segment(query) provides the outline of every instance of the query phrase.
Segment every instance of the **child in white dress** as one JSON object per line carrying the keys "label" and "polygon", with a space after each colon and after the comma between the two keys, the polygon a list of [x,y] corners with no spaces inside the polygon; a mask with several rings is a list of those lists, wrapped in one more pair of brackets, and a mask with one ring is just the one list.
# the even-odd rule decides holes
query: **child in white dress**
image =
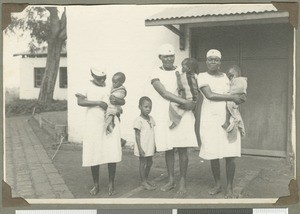
{"label": "child in white dress", "polygon": [[155,122],[153,118],[149,115],[151,111],[152,107],[152,100],[148,97],[145,96],[140,98],[139,103],[139,108],[141,112],[140,116],[135,120],[133,127],[135,131],[135,135],[136,143],[134,149],[134,154],[139,157],[139,172],[142,186],[147,190],[154,190],[156,186],[148,181],[148,176],[153,162],[152,160],[155,150],[154,130]]}

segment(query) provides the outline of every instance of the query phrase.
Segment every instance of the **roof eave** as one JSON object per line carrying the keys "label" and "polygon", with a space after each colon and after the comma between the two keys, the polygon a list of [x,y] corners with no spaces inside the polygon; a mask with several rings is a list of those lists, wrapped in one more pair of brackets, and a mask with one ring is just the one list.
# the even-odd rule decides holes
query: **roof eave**
{"label": "roof eave", "polygon": [[206,23],[227,22],[229,22],[238,21],[242,23],[243,22],[249,22],[249,21],[261,23],[261,20],[267,20],[271,22],[276,19],[280,21],[281,22],[288,22],[289,14],[288,12],[269,12],[267,13],[263,13],[243,14],[239,14],[215,16],[193,17],[177,17],[166,19],[145,20],[145,26],[152,26],[173,25],[191,24]]}
{"label": "roof eave", "polygon": [[[31,58],[35,57],[39,57],[37,56],[42,57],[47,57],[47,54],[32,54],[34,53],[30,54],[25,54],[19,53],[21,54],[13,54],[14,58],[16,56],[26,56]],[[67,53],[61,53],[60,56],[63,57],[67,57]]]}

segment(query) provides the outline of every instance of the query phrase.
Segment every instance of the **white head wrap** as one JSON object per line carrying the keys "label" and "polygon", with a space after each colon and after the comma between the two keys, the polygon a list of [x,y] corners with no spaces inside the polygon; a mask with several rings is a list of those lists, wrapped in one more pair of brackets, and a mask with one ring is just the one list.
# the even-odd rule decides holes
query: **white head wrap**
{"label": "white head wrap", "polygon": [[206,56],[207,58],[210,57],[214,56],[215,57],[219,57],[221,60],[221,52],[220,51],[215,49],[212,49],[208,51]]}
{"label": "white head wrap", "polygon": [[105,69],[104,67],[100,69],[92,68],[90,69],[93,74],[99,77],[101,77],[106,76]]}
{"label": "white head wrap", "polygon": [[174,55],[175,53],[174,47],[170,44],[163,44],[163,46],[162,44],[158,50],[158,55]]}

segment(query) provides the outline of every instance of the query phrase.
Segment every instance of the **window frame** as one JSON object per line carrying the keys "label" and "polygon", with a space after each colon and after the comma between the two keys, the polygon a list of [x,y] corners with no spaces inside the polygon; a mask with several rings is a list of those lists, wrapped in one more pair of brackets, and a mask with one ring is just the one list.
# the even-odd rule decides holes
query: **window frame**
{"label": "window frame", "polygon": [[33,80],[34,88],[40,88],[42,84],[43,77],[45,73],[45,67],[34,67],[34,78]]}
{"label": "window frame", "polygon": [[[59,70],[59,88],[68,88],[68,78],[67,67],[60,67]],[[65,73],[65,76],[62,75]]]}

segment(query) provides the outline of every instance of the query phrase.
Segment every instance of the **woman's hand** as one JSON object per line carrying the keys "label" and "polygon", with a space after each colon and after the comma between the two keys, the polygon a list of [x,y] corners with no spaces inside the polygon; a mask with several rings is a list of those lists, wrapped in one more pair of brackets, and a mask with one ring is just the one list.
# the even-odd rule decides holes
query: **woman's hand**
{"label": "woman's hand", "polygon": [[139,148],[139,153],[140,157],[145,157],[145,153],[143,149],[141,148]]}
{"label": "woman's hand", "polygon": [[116,99],[114,95],[110,95],[109,100],[110,98],[110,103],[114,105],[116,105]]}
{"label": "woman's hand", "polygon": [[195,102],[186,100],[184,103],[179,106],[179,108],[189,111],[190,110],[194,110],[196,105],[196,103]]}
{"label": "woman's hand", "polygon": [[246,100],[246,95],[244,94],[241,94],[237,95],[232,95],[233,97],[233,102],[237,104],[238,105],[245,102]]}
{"label": "woman's hand", "polygon": [[110,98],[110,103],[113,105],[124,105],[125,103],[125,99],[115,97],[114,95],[110,95],[109,100]]}
{"label": "woman's hand", "polygon": [[104,101],[99,101],[98,104],[98,106],[102,108],[102,109],[106,111],[108,107],[107,103],[103,102]]}

